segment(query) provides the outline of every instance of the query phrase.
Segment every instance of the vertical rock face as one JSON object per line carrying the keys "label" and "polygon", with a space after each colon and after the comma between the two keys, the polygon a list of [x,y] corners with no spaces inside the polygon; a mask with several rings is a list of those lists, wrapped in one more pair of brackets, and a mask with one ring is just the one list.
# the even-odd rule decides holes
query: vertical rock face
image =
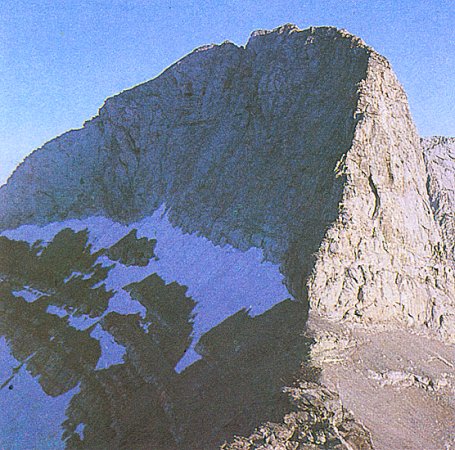
{"label": "vertical rock face", "polygon": [[352,146],[346,156],[342,170],[346,180],[339,217],[328,232],[320,249],[314,273],[309,285],[312,304],[323,315],[338,318],[356,318],[363,321],[397,321],[424,324],[437,328],[448,324],[452,315],[455,297],[453,273],[442,250],[441,234],[435,222],[426,189],[426,171],[420,148],[419,138],[411,119],[405,94],[386,60],[373,52],[369,60],[367,75],[362,85],[356,113],[360,118],[355,131]]}
{"label": "vertical rock face", "polygon": [[356,120],[354,116],[358,94],[358,83],[364,78],[368,59],[368,49],[356,39],[333,28],[325,28],[300,31],[295,26],[285,26],[271,32],[255,32],[245,47],[238,47],[231,43],[201,48],[184,58],[155,79],[106,101],[98,116],[79,130],[68,133],[52,141],[26,159],[0,191],[0,201],[5,207],[1,213],[0,222],[3,228],[101,213],[126,222],[151,214],[161,203],[166,203],[174,222],[188,231],[198,231],[218,243],[230,242],[243,249],[253,246],[262,246],[270,259],[279,261],[291,242],[305,240],[299,262],[309,273],[311,254],[316,251],[327,227],[335,220],[344,183],[333,174],[339,159],[350,147]]}
{"label": "vertical rock face", "polygon": [[427,168],[427,187],[430,198],[430,203],[433,210],[434,216],[441,228],[446,253],[450,262],[455,265],[455,138],[437,137],[429,137],[421,140],[425,163]]}
{"label": "vertical rock face", "polygon": [[[290,24],[274,30],[254,32],[244,48],[228,42],[199,48],[154,79],[107,100],[98,115],[78,130],[63,134],[29,156],[0,190],[0,226],[4,229],[27,223],[44,223],[74,217],[105,215],[125,223],[149,215],[165,202],[172,222],[186,231],[202,233],[217,244],[230,243],[243,250],[254,246],[263,248],[267,259],[281,263],[289,290],[296,298],[309,299],[311,307],[322,315],[338,319],[423,324],[449,332],[447,324],[455,296],[454,278],[443,246],[450,247],[451,222],[446,219],[448,208],[436,209],[436,222],[426,187],[427,174],[418,136],[409,113],[406,96],[387,61],[353,35],[330,27],[301,30]],[[431,203],[447,204],[439,190],[439,175],[431,172],[436,166],[429,151],[426,158],[429,165]]]}

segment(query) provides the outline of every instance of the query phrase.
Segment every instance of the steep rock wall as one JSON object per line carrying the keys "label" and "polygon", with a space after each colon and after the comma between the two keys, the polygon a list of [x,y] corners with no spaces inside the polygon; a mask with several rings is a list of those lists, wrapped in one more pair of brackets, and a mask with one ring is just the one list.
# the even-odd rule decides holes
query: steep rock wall
{"label": "steep rock wall", "polygon": [[447,256],[450,262],[455,265],[455,138],[439,137],[430,137],[421,139],[422,148],[427,171],[427,187],[430,198],[430,203],[436,220],[441,228]]}
{"label": "steep rock wall", "polygon": [[304,296],[305,280],[312,268],[313,254],[318,248],[326,230],[336,218],[344,181],[336,176],[335,169],[341,156],[349,149],[357,119],[354,115],[358,98],[358,85],[365,76],[370,50],[358,38],[334,28],[313,28],[302,31],[289,24],[269,32],[254,32],[245,48],[230,43],[198,49],[171,67],[155,79],[107,100],[97,117],[86,123],[83,129],[70,132],[50,142],[27,158],[0,191],[0,201],[4,207],[0,214],[1,228],[15,227],[24,223],[38,223],[97,214],[128,222],[149,214],[165,202],[172,221],[187,232],[200,232],[219,245],[228,242],[242,249],[254,246],[262,247],[270,260],[281,262],[291,243],[301,242],[298,256],[290,268],[289,287],[297,297]]}
{"label": "steep rock wall", "polygon": [[319,252],[315,270],[309,284],[310,299],[314,309],[323,315],[339,319],[352,319],[365,322],[399,322],[424,324],[443,331],[447,336],[454,337],[453,316],[455,297],[453,273],[441,248],[442,242],[439,228],[435,223],[426,189],[426,171],[420,147],[419,138],[411,118],[405,93],[385,59],[372,52],[369,62],[367,75],[362,86],[356,114],[361,117],[357,125],[352,146],[347,154],[342,170],[346,178],[340,215],[326,236]]}

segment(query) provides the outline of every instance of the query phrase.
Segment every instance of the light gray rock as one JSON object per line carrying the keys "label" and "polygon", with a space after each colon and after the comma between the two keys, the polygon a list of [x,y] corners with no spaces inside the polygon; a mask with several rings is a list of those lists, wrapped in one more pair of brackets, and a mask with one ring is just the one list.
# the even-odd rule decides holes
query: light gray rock
{"label": "light gray rock", "polygon": [[442,249],[443,243],[439,228],[435,222],[426,188],[426,171],[420,147],[420,141],[410,115],[406,96],[387,61],[372,51],[369,61],[367,75],[361,86],[356,114],[361,117],[357,125],[351,147],[340,169],[346,178],[339,216],[327,233],[319,250],[314,272],[309,282],[309,294],[313,309],[325,316],[337,319],[351,319],[366,322],[399,322],[412,324],[422,324],[441,330],[449,340],[454,338],[453,316],[455,308],[454,274]]}
{"label": "light gray rock", "polygon": [[356,422],[351,413],[344,408],[337,394],[316,383],[310,382],[300,382],[295,387],[285,389],[292,399],[296,409],[284,417],[281,423],[266,423],[257,428],[253,434],[246,438],[237,436],[231,443],[226,443],[219,448],[223,450],[320,450],[324,449],[343,450],[373,450],[373,446],[369,432],[360,423]]}
{"label": "light gray rock", "polygon": [[430,203],[435,217],[441,228],[445,246],[445,250],[450,261],[455,265],[455,138],[439,137],[429,137],[421,139],[421,143],[428,175],[427,183],[427,187],[430,198]]}

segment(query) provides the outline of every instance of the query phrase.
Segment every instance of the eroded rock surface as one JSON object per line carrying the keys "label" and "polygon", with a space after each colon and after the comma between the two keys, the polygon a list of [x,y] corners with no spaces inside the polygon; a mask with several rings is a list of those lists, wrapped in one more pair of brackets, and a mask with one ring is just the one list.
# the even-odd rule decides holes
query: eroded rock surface
{"label": "eroded rock surface", "polygon": [[237,437],[233,442],[224,444],[220,449],[233,450],[308,450],[331,449],[368,450],[373,449],[371,438],[369,433],[362,425],[355,421],[351,413],[343,407],[338,395],[334,392],[320,386],[320,384],[309,382],[301,382],[297,385],[285,390],[292,398],[297,410],[284,416],[282,423],[268,423],[261,426],[248,438]]}
{"label": "eroded rock surface", "polygon": [[455,265],[455,138],[437,137],[431,137],[427,138],[422,138],[421,143],[428,174],[427,185],[431,205],[436,219],[441,228],[445,246],[445,251],[450,261]]}

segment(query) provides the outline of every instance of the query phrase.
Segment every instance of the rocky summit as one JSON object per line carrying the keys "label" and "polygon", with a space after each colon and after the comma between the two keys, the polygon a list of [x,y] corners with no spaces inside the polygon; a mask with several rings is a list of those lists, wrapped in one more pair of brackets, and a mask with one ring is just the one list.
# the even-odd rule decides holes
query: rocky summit
{"label": "rocky summit", "polygon": [[[68,448],[224,449],[440,449],[452,446],[455,320],[455,138],[420,138],[414,125],[405,93],[387,60],[353,34],[331,27],[313,27],[303,30],[288,24],[270,31],[254,31],[244,47],[228,42],[200,47],[151,80],[106,100],[99,113],[82,127],[59,136],[27,156],[0,190],[0,203],[2,307],[9,319],[0,320],[0,330],[17,361],[46,382],[44,389],[51,396],[65,395],[79,383],[79,390],[67,406],[63,440]],[[159,213],[173,228],[239,255],[260,250],[264,263],[278,266],[290,300],[271,303],[255,316],[246,309],[210,322],[194,347],[191,342],[198,293],[208,289],[209,281],[190,295],[180,284],[167,283],[151,268],[160,265],[162,235],[148,232],[148,220]],[[94,324],[77,330],[71,320],[85,311],[123,351],[121,363],[103,369],[95,368],[100,349],[92,335]],[[102,302],[94,293],[111,270],[116,270],[117,289],[143,309],[123,315],[106,307],[114,292],[102,289]],[[30,314],[35,315],[46,330],[42,344],[29,341]],[[188,348],[194,348],[201,358],[180,371],[175,369]],[[64,349],[80,342],[90,355],[60,357]],[[123,230],[112,243],[97,246],[114,228]],[[58,323],[51,307],[65,308],[66,320]],[[204,259],[210,252],[194,244],[193,256]],[[54,335],[65,336],[58,351],[50,348]],[[22,298],[20,288],[38,293],[32,301]],[[72,244],[80,259],[64,256]],[[259,275],[245,272],[244,286]],[[105,220],[110,225],[94,228],[93,220]],[[24,273],[19,270],[21,258],[28,264]],[[39,360],[40,344],[47,356]],[[53,227],[52,239],[44,235]],[[134,282],[124,274],[134,274]]]}

